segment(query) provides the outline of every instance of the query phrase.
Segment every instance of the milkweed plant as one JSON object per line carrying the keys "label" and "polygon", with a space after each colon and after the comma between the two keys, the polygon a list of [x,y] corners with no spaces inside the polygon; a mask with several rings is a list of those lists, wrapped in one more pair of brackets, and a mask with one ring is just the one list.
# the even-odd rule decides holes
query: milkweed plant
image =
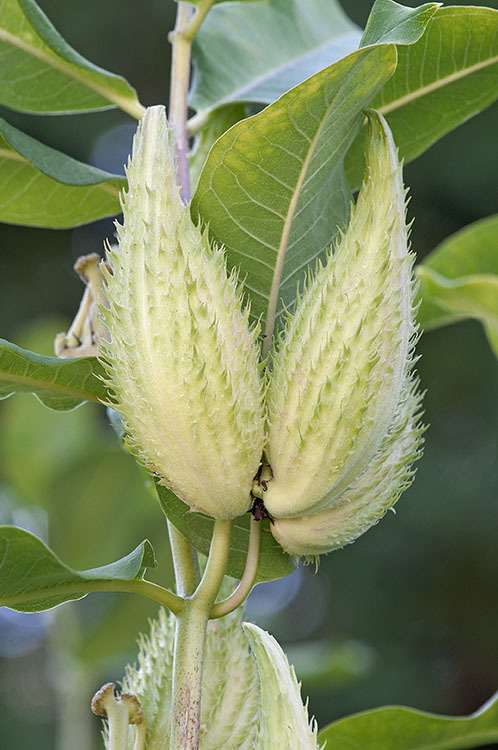
{"label": "milkweed plant", "polygon": [[[498,712],[494,701],[473,717],[451,720],[394,708],[355,716],[319,730],[283,650],[271,635],[243,618],[244,603],[255,583],[285,576],[301,563],[319,566],[321,556],[342,549],[379,522],[411,483],[423,448],[423,388],[417,374],[417,339],[425,329],[470,315],[483,321],[492,347],[497,351],[496,298],[477,289],[472,300],[463,292],[453,264],[445,276],[445,255],[415,267],[402,166],[497,97],[497,10],[427,3],[411,9],[389,0],[376,0],[362,33],[333,0],[271,0],[178,2],[176,26],[170,35],[173,53],[169,104],[144,107],[126,80],[92,65],[68,46],[33,0],[8,0],[2,9],[0,39],[9,71],[3,104],[19,111],[52,114],[120,107],[138,122],[124,177],[110,175],[50,149],[3,121],[2,169],[13,196],[0,218],[9,223],[51,227],[72,226],[123,213],[106,245],[79,259],[75,267],[86,288],[72,327],[55,338],[55,357],[43,357],[5,342],[2,357],[2,394],[31,390],[50,408],[68,410],[87,400],[101,403],[122,437],[123,449],[132,453],[151,478],[164,516],[175,569],[176,591],[147,580],[145,570],[155,564],[152,546],[145,541],[124,559],[89,571],[76,571],[60,561],[40,539],[14,525],[1,527],[2,573],[0,604],[22,612],[38,612],[101,590],[138,593],[162,605],[121,684],[96,685],[91,709],[103,719],[103,742],[108,750],[266,749],[474,747],[475,737],[498,741]],[[43,200],[49,187],[57,197],[54,204]]]}

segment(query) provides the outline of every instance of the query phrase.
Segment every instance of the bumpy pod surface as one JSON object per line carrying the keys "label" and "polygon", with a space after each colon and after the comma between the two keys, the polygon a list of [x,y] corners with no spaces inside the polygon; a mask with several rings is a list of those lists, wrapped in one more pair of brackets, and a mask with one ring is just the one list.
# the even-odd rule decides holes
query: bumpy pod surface
{"label": "bumpy pod surface", "polygon": [[265,507],[274,518],[296,517],[318,512],[330,506],[367,469],[388,433],[409,375],[414,336],[412,264],[405,220],[405,195],[400,164],[390,130],[382,116],[372,111],[369,115],[369,131],[366,156],[366,175],[348,227],[325,266],[318,268],[313,280],[308,283],[294,316],[290,318],[273,359],[273,371],[268,390],[269,425],[266,452],[274,477],[264,495]]}
{"label": "bumpy pod surface", "polygon": [[122,416],[129,444],[142,461],[191,508],[217,518],[234,518],[249,509],[251,484],[262,454],[264,427],[262,385],[258,366],[257,329],[249,330],[248,309],[244,310],[234,274],[227,279],[223,252],[209,244],[207,234],[193,224],[188,207],[181,202],[176,184],[172,139],[162,106],[148,109],[135,136],[132,160],[128,167],[128,190],[123,199],[124,226],[118,226],[118,248],[107,252],[110,270],[105,270],[109,308],[103,312],[111,340],[100,344],[116,403],[111,404]]}
{"label": "bumpy pod surface", "polygon": [[397,408],[394,419],[380,447],[366,470],[356,478],[341,496],[320,512],[296,518],[275,519],[272,525],[273,536],[287,553],[300,557],[311,557],[332,551],[352,542],[382,518],[388,509],[392,508],[403,491],[411,484],[414,474],[413,463],[420,455],[422,429],[418,423],[421,396],[415,380],[407,383]]}

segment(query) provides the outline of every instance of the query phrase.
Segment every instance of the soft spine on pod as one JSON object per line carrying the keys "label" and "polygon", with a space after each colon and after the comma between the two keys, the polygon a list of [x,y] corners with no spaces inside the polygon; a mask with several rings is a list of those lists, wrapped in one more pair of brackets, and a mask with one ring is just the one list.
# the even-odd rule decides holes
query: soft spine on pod
{"label": "soft spine on pod", "polygon": [[258,362],[257,327],[251,330],[234,274],[227,278],[223,251],[209,244],[207,234],[192,222],[188,206],[182,204],[176,184],[172,135],[168,128],[163,106],[147,109],[134,140],[133,157],[127,171],[128,190],[123,199],[123,226],[117,225],[119,245],[106,253],[110,270],[104,268],[108,309],[102,311],[111,341],[100,341],[100,349],[115,399],[110,405],[122,415],[129,445],[147,467],[193,509],[217,518],[234,518],[249,510],[251,483],[260,463],[264,436],[263,389]]}
{"label": "soft spine on pod", "polygon": [[271,531],[286,551],[297,556],[324,553],[353,540],[383,516],[411,481],[411,464],[420,452],[420,397],[412,370],[415,337],[412,266],[414,261],[408,250],[408,232],[405,221],[405,192],[397,152],[388,125],[380,114],[370,110],[366,158],[366,175],[348,227],[324,267],[319,267],[313,280],[309,281],[294,316],[290,318],[273,357],[273,371],[268,390],[268,433],[265,451],[274,476],[264,495],[264,504],[274,520]]}

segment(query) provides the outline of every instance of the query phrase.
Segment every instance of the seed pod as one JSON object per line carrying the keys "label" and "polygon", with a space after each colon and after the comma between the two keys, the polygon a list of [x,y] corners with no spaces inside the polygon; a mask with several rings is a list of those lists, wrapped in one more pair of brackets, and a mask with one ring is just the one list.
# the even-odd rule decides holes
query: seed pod
{"label": "seed pod", "polygon": [[252,623],[245,622],[242,627],[248,639],[257,667],[260,688],[259,715],[259,736],[254,746],[258,750],[269,750],[293,748],[304,750],[318,750],[316,721],[309,722],[307,706],[302,703],[300,688],[293,667],[289,665],[287,658],[279,644],[271,635]]}
{"label": "seed pod", "polygon": [[309,281],[294,316],[290,318],[273,359],[273,371],[268,390],[269,425],[266,454],[274,476],[263,497],[266,509],[276,519],[306,516],[329,508],[367,470],[390,430],[410,372],[414,334],[412,258],[408,251],[407,228],[405,222],[405,195],[400,164],[390,130],[381,115],[371,110],[366,156],[366,176],[348,227],[324,267],[319,267],[313,280]]}
{"label": "seed pod", "polygon": [[101,351],[116,401],[110,405],[122,415],[129,444],[142,461],[191,508],[217,518],[234,518],[249,509],[251,483],[260,462],[263,440],[263,407],[262,386],[258,365],[257,329],[249,329],[247,309],[243,309],[235,275],[227,278],[223,252],[209,244],[207,234],[192,222],[188,206],[183,205],[176,186],[172,134],[168,129],[163,106],[147,109],[135,136],[132,160],[128,168],[128,191],[123,200],[124,226],[118,226],[119,248],[107,251],[110,270],[105,270],[109,308],[103,313],[111,341],[101,341]]}
{"label": "seed pod", "polygon": [[366,470],[357,478],[343,494],[322,511],[297,518],[274,519],[271,529],[274,537],[287,553],[297,556],[311,557],[332,551],[352,542],[380,520],[395,503],[403,491],[411,484],[414,474],[412,464],[420,455],[422,428],[417,424],[421,395],[416,389],[417,381],[409,381],[398,406],[396,415],[380,447]]}

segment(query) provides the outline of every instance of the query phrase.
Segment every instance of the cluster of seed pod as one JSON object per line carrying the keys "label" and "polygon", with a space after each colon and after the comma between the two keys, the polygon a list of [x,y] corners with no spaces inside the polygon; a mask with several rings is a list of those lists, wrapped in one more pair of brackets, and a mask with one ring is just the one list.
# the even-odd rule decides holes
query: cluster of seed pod
{"label": "cluster of seed pod", "polygon": [[[182,204],[176,185],[172,139],[162,107],[150,108],[140,123],[128,172],[129,189],[123,200],[124,226],[118,228],[119,246],[108,253],[106,276],[108,308],[103,312],[110,339],[100,345],[115,400],[111,405],[121,413],[129,442],[144,463],[192,509],[222,519],[238,517],[250,508],[254,495],[259,495],[272,521],[271,530],[283,549],[293,555],[314,556],[351,542],[383,515],[409,483],[421,442],[419,420],[420,398],[412,369],[415,336],[412,267],[405,216],[405,195],[400,164],[389,128],[380,114],[370,111],[365,178],[349,224],[328,258],[309,281],[272,354],[265,374],[259,361],[258,326],[250,327],[234,274],[227,276],[222,250],[210,245],[207,234],[192,222],[188,207]],[[269,481],[252,482],[262,462]]]}

